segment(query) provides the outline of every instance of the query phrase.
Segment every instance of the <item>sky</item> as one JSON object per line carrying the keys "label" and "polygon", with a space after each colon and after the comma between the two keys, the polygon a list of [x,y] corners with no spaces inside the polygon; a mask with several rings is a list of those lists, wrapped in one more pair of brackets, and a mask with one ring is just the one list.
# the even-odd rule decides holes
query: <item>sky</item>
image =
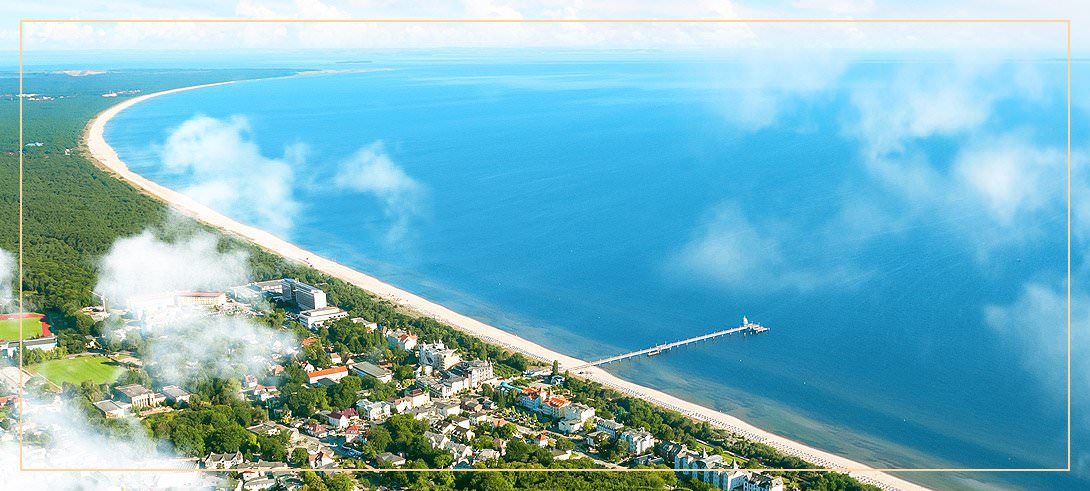
{"label": "sky", "polygon": [[[483,46],[526,47],[552,46],[618,48],[649,48],[675,46],[746,48],[797,46],[802,38],[810,46],[855,49],[995,49],[1062,50],[1066,42],[1066,27],[1061,24],[814,24],[598,24],[576,23],[552,24],[233,24],[34,24],[27,24],[24,37],[26,50],[155,49],[439,47]],[[695,1],[669,2],[631,1],[519,1],[481,0],[398,2],[387,0],[258,0],[170,2],[157,0],[79,1],[66,0],[45,4],[25,2],[6,8],[0,21],[0,43],[12,51],[18,49],[20,19],[606,19],[882,19],[907,18],[1072,19],[1075,27],[1080,19],[1090,19],[1090,4],[1083,2],[1031,2],[970,0],[956,3],[938,1],[904,2],[869,0]],[[1071,39],[1076,50],[1090,41],[1074,27]]]}

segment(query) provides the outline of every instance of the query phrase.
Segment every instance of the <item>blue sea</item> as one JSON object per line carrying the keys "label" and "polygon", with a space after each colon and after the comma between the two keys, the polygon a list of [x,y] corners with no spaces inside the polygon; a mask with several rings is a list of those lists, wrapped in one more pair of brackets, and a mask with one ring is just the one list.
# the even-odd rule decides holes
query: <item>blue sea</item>
{"label": "blue sea", "polygon": [[[206,197],[223,212],[415,293],[564,353],[590,360],[739,325],[743,315],[772,329],[762,336],[731,336],[605,367],[620,376],[729,413],[771,431],[878,467],[1061,468],[1067,465],[1066,318],[1063,310],[1066,274],[1066,66],[1054,60],[1023,59],[972,64],[941,57],[763,60],[662,54],[490,57],[470,53],[458,56],[388,58],[314,66],[335,69],[383,69],[237,83],[159,97],[130,108],[109,122],[106,137],[132,169],[165,185]],[[1077,474],[910,474],[902,477],[941,488],[1082,488]],[[169,154],[200,147],[199,163]],[[1082,261],[1077,232],[1072,270],[1078,275]],[[1086,427],[1076,418],[1076,441]]]}

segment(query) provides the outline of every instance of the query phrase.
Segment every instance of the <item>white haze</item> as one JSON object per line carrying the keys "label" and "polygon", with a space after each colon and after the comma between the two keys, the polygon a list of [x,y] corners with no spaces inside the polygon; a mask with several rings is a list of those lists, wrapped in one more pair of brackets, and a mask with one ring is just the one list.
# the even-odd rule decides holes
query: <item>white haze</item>
{"label": "white haze", "polygon": [[12,308],[14,303],[14,295],[16,271],[17,267],[15,257],[8,251],[0,249],[0,313],[5,312]]}
{"label": "white haze", "polygon": [[[148,230],[138,235],[117,240],[100,262],[99,280],[94,291],[107,297],[114,306],[123,306],[128,300],[141,295],[188,291],[225,291],[231,287],[247,283],[250,278],[246,253],[239,251],[223,252],[217,251],[217,237],[205,232],[196,232],[170,242],[161,240]],[[282,349],[296,345],[295,337],[284,330],[273,330],[247,317],[218,315],[185,315],[156,325],[144,334],[147,344],[143,358],[146,365],[155,367],[163,382],[182,383],[200,374],[214,373],[224,376],[235,376],[249,372],[258,372]]]}

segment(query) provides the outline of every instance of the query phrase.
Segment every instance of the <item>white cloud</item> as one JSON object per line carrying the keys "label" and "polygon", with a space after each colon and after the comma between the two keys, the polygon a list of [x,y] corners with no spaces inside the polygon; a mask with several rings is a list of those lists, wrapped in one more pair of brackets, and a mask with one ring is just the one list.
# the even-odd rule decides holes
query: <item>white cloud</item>
{"label": "white cloud", "polygon": [[[248,254],[238,251],[224,252],[218,251],[218,238],[204,232],[188,233],[173,230],[178,237],[172,241],[159,240],[148,230],[136,236],[118,239],[99,263],[99,279],[94,291],[105,296],[114,305],[123,306],[129,301],[141,296],[186,291],[222,291],[249,281]],[[190,313],[183,313],[174,318],[157,324],[145,333],[147,344],[142,357],[146,366],[153,367],[158,377],[173,383],[181,383],[198,375],[213,372],[221,376],[230,377],[259,371],[277,353],[296,344],[294,337],[286,331],[270,329],[248,318]]]}
{"label": "white cloud", "polygon": [[837,264],[838,259],[832,255],[818,258],[799,247],[792,247],[790,253],[785,250],[786,237],[803,235],[798,230],[784,223],[754,223],[734,204],[725,204],[716,208],[698,229],[692,238],[672,259],[668,267],[672,273],[741,291],[760,292],[787,290],[808,291],[820,286],[838,283],[845,284],[865,276],[846,264]]}
{"label": "white cloud", "polygon": [[1064,199],[1065,167],[1066,156],[1058,150],[1037,147],[1020,138],[1008,136],[997,139],[977,142],[960,152],[954,163],[954,173],[965,187],[983,199],[995,220],[1001,225],[1009,226],[1024,214],[1037,211],[1049,204],[1059,203]]}
{"label": "white cloud", "polygon": [[[1022,365],[1039,376],[1045,389],[1055,396],[1066,392],[1067,356],[1067,297],[1063,286],[1039,282],[1031,282],[1024,285],[1019,296],[1009,304],[994,304],[985,306],[983,311],[986,324],[997,333],[1005,337],[1012,345],[1021,347],[1019,351]],[[1090,296],[1077,290],[1072,292],[1071,305],[1071,324],[1074,330],[1090,325]],[[1090,364],[1085,357],[1072,354],[1073,380],[1082,380],[1085,386],[1086,375],[1090,373]],[[1080,352],[1086,348],[1074,342],[1073,350]]]}
{"label": "white cloud", "polygon": [[6,250],[0,249],[0,313],[5,312],[12,307],[15,299],[17,267],[15,256]]}
{"label": "white cloud", "polygon": [[411,220],[421,212],[421,203],[424,187],[410,176],[390,158],[380,140],[360,149],[356,154],[341,163],[333,184],[342,189],[369,194],[381,202],[386,216],[393,221],[387,235],[387,240],[396,241],[403,237]]}
{"label": "white cloud", "polygon": [[243,252],[218,252],[218,238],[208,233],[200,233],[172,242],[160,240],[149,230],[137,235],[118,239],[99,261],[99,273],[95,291],[107,297],[117,304],[142,295],[187,290],[222,290],[229,287],[244,284],[248,281],[248,255]]}
{"label": "white cloud", "polygon": [[[50,400],[31,396],[24,399],[23,427],[24,435],[47,434],[50,442],[45,448],[29,444],[22,447],[23,467],[30,469],[83,468],[142,469],[187,468],[190,464],[171,453],[160,450],[138,421],[123,420],[131,426],[126,436],[102,434],[91,426],[82,413],[82,408],[71,402],[58,399]],[[70,490],[161,489],[190,489],[216,483],[218,479],[198,473],[172,472],[43,472],[21,471],[19,463],[20,449],[15,442],[0,443],[0,467],[5,473],[4,487],[10,489],[32,490],[37,489]]]}
{"label": "white cloud", "polygon": [[160,152],[166,171],[189,175],[193,184],[181,191],[200,202],[241,220],[278,234],[288,234],[300,206],[293,196],[294,166],[303,155],[298,148],[289,147],[280,159],[265,157],[250,136],[250,125],[245,117],[235,116],[225,120],[196,115],[171,131]]}

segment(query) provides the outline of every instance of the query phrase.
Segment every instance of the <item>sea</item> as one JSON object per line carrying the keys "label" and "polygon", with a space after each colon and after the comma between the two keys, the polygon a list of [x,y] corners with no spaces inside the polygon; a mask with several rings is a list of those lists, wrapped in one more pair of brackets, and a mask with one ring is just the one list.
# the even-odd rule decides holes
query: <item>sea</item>
{"label": "sea", "polygon": [[[106,127],[106,138],[131,169],[165,185],[191,193],[234,218],[269,229],[298,245],[555,350],[591,360],[736,326],[746,317],[771,329],[757,336],[734,335],[604,366],[618,376],[730,414],[783,436],[882,468],[1065,468],[1068,464],[1067,280],[1066,63],[1036,56],[973,62],[935,54],[915,56],[792,55],[735,57],[728,53],[531,53],[492,57],[469,51],[436,55],[392,55],[310,61],[321,74],[235,83],[154,98],[121,112]],[[1073,473],[901,473],[906,479],[943,489],[1086,488],[1077,451]],[[1080,276],[1082,237],[1076,217],[1072,271]],[[200,163],[176,155],[198,146]],[[1087,122],[1087,108],[1075,105],[1074,121]],[[1076,417],[1074,439],[1087,434],[1085,422]],[[212,122],[179,137],[195,121]]]}

